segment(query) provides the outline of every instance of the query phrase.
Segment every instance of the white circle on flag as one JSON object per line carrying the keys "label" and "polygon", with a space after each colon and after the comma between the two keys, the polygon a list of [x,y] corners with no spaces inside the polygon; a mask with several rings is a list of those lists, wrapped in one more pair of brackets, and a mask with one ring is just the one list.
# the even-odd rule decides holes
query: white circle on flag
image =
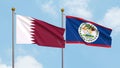
{"label": "white circle on flag", "polygon": [[90,43],[91,43],[97,40],[99,36],[99,32],[97,28],[97,27],[92,24],[87,22],[83,22],[82,25],[81,23],[78,29],[78,32],[80,36],[85,42]]}

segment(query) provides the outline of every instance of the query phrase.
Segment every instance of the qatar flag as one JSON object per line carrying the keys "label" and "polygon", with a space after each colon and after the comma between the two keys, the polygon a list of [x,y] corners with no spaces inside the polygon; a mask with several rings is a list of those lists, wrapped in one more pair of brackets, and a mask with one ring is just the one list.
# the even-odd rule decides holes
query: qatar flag
{"label": "qatar flag", "polygon": [[65,41],[63,36],[64,32],[64,29],[59,27],[57,27],[53,25],[47,23],[43,21],[30,17],[20,15],[16,15],[16,43],[19,44],[36,44],[40,46],[46,46],[51,47],[64,48],[65,46]]}

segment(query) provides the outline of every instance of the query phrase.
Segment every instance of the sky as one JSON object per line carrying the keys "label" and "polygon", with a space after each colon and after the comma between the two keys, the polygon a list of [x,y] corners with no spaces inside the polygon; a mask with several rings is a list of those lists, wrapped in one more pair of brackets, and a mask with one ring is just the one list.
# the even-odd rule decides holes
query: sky
{"label": "sky", "polygon": [[[64,16],[64,26],[65,24],[65,17],[66,15],[70,15],[84,18],[85,19],[96,22],[97,23],[110,28],[113,30],[111,35],[112,39],[112,47],[110,48],[95,47],[91,46],[87,46],[83,44],[66,44],[64,50],[64,68],[120,68],[120,45],[119,47],[120,41],[120,36],[119,38],[120,32],[120,1],[118,0],[28,0],[14,0],[16,1],[10,0],[1,0],[0,3],[0,68],[11,68],[11,64],[12,60],[11,61],[12,39],[12,13],[11,8],[13,7],[17,8],[16,9],[15,13],[18,14],[26,16],[30,16],[47,22],[56,26],[62,27],[61,26],[61,13],[60,9],[63,8],[65,9]],[[15,42],[15,68],[61,68],[61,49],[57,48],[47,47],[38,46],[34,44],[35,45],[27,45],[29,44],[24,45],[16,44]]]}

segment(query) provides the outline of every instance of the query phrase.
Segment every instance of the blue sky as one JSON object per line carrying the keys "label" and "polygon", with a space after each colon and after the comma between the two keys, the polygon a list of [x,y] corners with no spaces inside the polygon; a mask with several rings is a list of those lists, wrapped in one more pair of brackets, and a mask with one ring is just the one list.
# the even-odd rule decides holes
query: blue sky
{"label": "blue sky", "polygon": [[[119,47],[120,41],[119,33],[120,35],[120,1],[118,0],[58,0],[29,0],[31,1],[23,0],[18,0],[14,1],[8,0],[1,0],[0,3],[0,24],[1,22],[0,29],[0,68],[11,68],[11,53],[12,39],[12,28],[11,8],[14,7],[16,8],[16,14],[22,14],[20,15],[30,16],[35,18],[40,19],[60,27],[61,25],[61,13],[60,9],[63,8],[65,9],[64,15],[71,15],[81,17],[98,23],[111,28],[113,29],[112,34],[112,48],[107,48],[95,47],[78,44],[72,44],[70,45],[66,44],[66,48],[64,50],[64,67],[67,68],[120,68],[120,45]],[[21,45],[15,44],[15,64],[16,68],[61,68],[61,49],[56,48],[44,47],[39,46],[35,45]]]}

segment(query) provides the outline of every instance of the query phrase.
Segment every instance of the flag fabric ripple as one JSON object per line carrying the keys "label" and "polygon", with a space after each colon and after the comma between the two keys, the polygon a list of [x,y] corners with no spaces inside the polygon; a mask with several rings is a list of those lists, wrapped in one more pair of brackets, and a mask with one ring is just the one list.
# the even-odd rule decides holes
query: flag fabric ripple
{"label": "flag fabric ripple", "polygon": [[105,27],[93,22],[86,20],[82,18],[71,16],[66,16],[66,43],[79,43],[88,45],[93,46],[107,47],[111,47],[112,41],[112,39],[110,35],[112,30],[112,29]]}
{"label": "flag fabric ripple", "polygon": [[48,24],[48,23],[41,20],[40,20],[30,17],[20,15],[16,15],[16,43],[19,44],[36,44],[40,46],[46,46],[51,47],[64,48],[65,46],[65,41],[63,36],[64,32],[64,29],[59,27],[53,26],[55,25]]}

